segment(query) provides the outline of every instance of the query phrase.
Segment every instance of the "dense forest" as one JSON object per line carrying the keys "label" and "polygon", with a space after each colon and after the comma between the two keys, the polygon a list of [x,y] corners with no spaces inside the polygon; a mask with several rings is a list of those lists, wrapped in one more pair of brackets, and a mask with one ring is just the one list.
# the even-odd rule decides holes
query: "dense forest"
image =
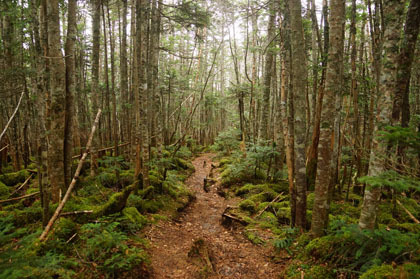
{"label": "dense forest", "polygon": [[420,80],[420,0],[25,0],[0,0],[0,278],[312,278],[316,279],[341,278],[420,278]]}

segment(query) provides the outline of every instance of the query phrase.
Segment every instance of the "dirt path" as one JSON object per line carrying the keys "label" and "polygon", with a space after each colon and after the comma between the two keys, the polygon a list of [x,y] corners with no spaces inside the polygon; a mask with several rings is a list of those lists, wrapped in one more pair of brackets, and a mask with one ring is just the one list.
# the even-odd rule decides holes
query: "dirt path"
{"label": "dirt path", "polygon": [[[207,194],[203,189],[203,180],[210,172],[213,154],[204,154],[193,161],[196,172],[186,181],[187,186],[196,194],[197,200],[189,206],[177,221],[164,221],[155,226],[147,235],[151,243],[149,251],[151,256],[152,278],[160,279],[165,278],[245,278],[249,279],[268,278],[279,278],[275,275],[281,271],[283,266],[270,262],[270,247],[257,246],[248,241],[239,231],[231,230],[221,225],[221,215],[230,201],[218,196],[214,185]],[[201,238],[207,245],[211,255],[210,257],[214,272],[203,272],[203,266],[199,266],[196,262],[187,256],[194,242]]]}

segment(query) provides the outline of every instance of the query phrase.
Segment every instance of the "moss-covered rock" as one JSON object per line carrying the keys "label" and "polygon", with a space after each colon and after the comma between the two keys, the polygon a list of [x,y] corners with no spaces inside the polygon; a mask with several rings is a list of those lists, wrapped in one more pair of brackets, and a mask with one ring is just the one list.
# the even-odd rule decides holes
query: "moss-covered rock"
{"label": "moss-covered rock", "polygon": [[153,199],[154,195],[154,189],[156,189],[152,186],[150,186],[145,189],[140,190],[138,194],[138,195],[144,199],[149,199],[147,200]]}
{"label": "moss-covered rock", "polygon": [[142,227],[143,226],[146,224],[147,224],[147,218],[139,213],[139,211],[134,207],[126,207],[128,208],[124,208],[122,212],[125,217],[135,224]]}
{"label": "moss-covered rock", "polygon": [[28,177],[30,175],[28,171],[26,170],[20,170],[22,171],[8,173],[1,175],[0,176],[0,181],[4,183],[5,185],[9,186],[13,186],[19,183],[23,183]]}
{"label": "moss-covered rock", "polygon": [[9,195],[10,191],[9,187],[7,187],[4,183],[0,181],[0,198],[1,200],[6,199]]}
{"label": "moss-covered rock", "polygon": [[256,207],[255,203],[251,200],[246,199],[239,203],[239,207],[240,209],[248,212],[251,213],[251,214],[256,212]]}

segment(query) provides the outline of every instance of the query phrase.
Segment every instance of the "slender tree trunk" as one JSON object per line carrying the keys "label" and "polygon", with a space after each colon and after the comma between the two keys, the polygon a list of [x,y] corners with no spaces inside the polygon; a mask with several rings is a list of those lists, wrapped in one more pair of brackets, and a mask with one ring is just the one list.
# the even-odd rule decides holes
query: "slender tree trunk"
{"label": "slender tree trunk", "polygon": [[[400,38],[400,26],[404,8],[404,1],[400,0],[385,0],[383,3],[384,24],[382,68],[380,79],[380,89],[381,95],[379,96],[376,116],[375,131],[375,137],[372,142],[372,148],[369,163],[369,171],[368,175],[374,177],[380,175],[385,169],[384,157],[387,153],[387,148],[384,142],[380,142],[378,138],[381,132],[386,126],[391,124],[392,108],[392,94],[396,85],[397,69],[396,69],[398,54],[395,50],[398,46]],[[359,222],[360,229],[374,229],[377,215],[377,208],[381,194],[381,187],[376,187],[372,188],[366,188]]]}
{"label": "slender tree trunk", "polygon": [[267,43],[265,62],[264,80],[263,99],[262,121],[261,123],[260,134],[262,139],[267,140],[269,139],[269,126],[270,104],[270,97],[271,89],[272,73],[274,58],[275,57],[273,48],[274,44],[275,28],[275,23],[276,13],[274,7],[274,1],[271,1],[269,5],[269,13],[270,13],[268,26]]}
{"label": "slender tree trunk", "polygon": [[332,155],[333,151],[333,145],[334,117],[337,113],[335,107],[336,99],[340,93],[341,88],[340,84],[343,59],[343,41],[345,14],[345,0],[331,0],[331,4],[329,51],[326,77],[326,81],[321,119],[320,129],[318,162],[315,186],[315,196],[313,210],[311,229],[313,235],[317,237],[323,236],[328,225],[329,203],[329,192],[331,185],[330,181],[333,175],[334,166],[336,163]]}
{"label": "slender tree trunk", "polygon": [[292,62],[292,86],[294,93],[294,106],[300,109],[295,110],[294,137],[294,148],[295,153],[294,164],[295,176],[296,198],[296,226],[304,230],[306,227],[306,196],[307,182],[305,162],[306,162],[305,142],[306,124],[306,93],[307,73],[305,52],[304,48],[305,44],[303,33],[303,28],[301,12],[301,2],[300,1],[289,1],[290,15]]}
{"label": "slender tree trunk", "polygon": [[51,120],[51,124],[48,136],[48,173],[51,185],[52,197],[53,202],[58,202],[60,197],[60,190],[63,194],[65,188],[64,173],[64,139],[65,115],[66,91],[65,87],[66,77],[64,61],[63,56],[61,51],[60,32],[59,7],[58,0],[49,0],[47,4],[48,44],[48,55],[50,71],[49,80],[51,101],[50,108],[50,112],[49,116]]}
{"label": "slender tree trunk", "polygon": [[77,0],[69,0],[68,7],[68,25],[65,49],[66,59],[65,57],[66,69],[66,101],[65,124],[65,131],[64,154],[65,187],[63,193],[67,190],[67,186],[70,184],[71,178],[71,170],[73,138],[74,101],[75,89],[76,85],[75,78],[75,53],[76,29],[76,18]]}
{"label": "slender tree trunk", "polygon": [[[92,92],[92,102],[91,117],[95,117],[95,113],[99,107],[99,69],[100,35],[100,24],[101,4],[101,0],[92,0],[92,7],[93,11],[92,26],[92,80],[91,88]],[[99,132],[98,136],[94,137],[91,149],[91,176],[96,176],[97,172],[98,165],[97,160],[98,155],[97,150],[99,146]],[[92,119],[93,124],[94,119]]]}

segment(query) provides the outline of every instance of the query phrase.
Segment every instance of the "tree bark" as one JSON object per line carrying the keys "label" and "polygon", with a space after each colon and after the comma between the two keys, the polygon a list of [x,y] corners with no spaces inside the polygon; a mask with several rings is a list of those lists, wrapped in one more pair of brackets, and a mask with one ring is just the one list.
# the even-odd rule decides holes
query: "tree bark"
{"label": "tree bark", "polygon": [[296,1],[289,1],[290,15],[292,62],[292,89],[294,93],[294,106],[300,109],[295,110],[294,137],[294,148],[295,153],[294,164],[295,176],[296,198],[296,226],[304,230],[306,227],[306,196],[307,182],[305,162],[306,162],[305,140],[306,126],[306,92],[307,74],[305,50],[304,48],[305,42],[303,32],[303,26],[301,12],[301,0]]}
{"label": "tree bark", "polygon": [[[379,134],[386,126],[391,124],[392,108],[392,95],[395,89],[397,73],[396,64],[397,66],[398,53],[397,51],[400,38],[400,27],[402,16],[404,12],[404,5],[405,1],[399,0],[385,0],[383,3],[384,24],[383,39],[383,45],[382,68],[380,78],[380,89],[381,95],[379,96],[376,115],[375,132],[375,136],[372,142],[372,148],[369,163],[369,171],[368,175],[374,177],[379,175],[386,170],[384,159],[386,160],[387,149],[386,144],[378,139]],[[377,208],[381,194],[381,187],[376,187],[372,188],[367,188],[365,192],[359,223],[360,229],[374,229],[377,215]]]}
{"label": "tree bark", "polygon": [[49,0],[47,4],[48,43],[48,54],[50,75],[49,76],[50,94],[51,98],[49,114],[51,121],[48,136],[48,174],[51,185],[52,199],[53,202],[58,202],[60,198],[60,192],[65,190],[64,169],[64,146],[65,136],[64,131],[65,125],[66,83],[66,77],[64,59],[61,51],[60,32],[59,7],[58,0]]}

